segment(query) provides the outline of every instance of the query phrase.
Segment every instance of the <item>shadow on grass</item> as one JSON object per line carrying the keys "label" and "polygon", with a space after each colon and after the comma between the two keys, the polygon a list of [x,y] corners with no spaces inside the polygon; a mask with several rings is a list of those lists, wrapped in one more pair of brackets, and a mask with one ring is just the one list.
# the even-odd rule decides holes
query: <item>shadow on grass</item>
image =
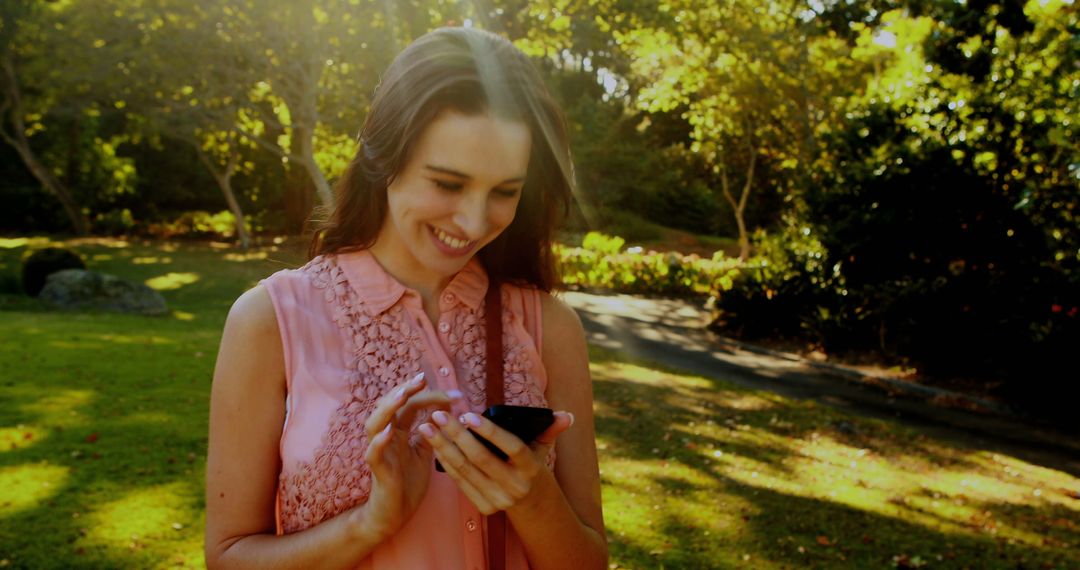
{"label": "shadow on grass", "polygon": [[204,473],[209,386],[222,324],[231,302],[248,287],[277,270],[302,264],[303,256],[295,251],[238,252],[204,243],[146,243],[135,241],[90,239],[59,242],[37,239],[12,248],[19,240],[5,242],[0,250],[0,262],[6,272],[16,271],[26,246],[67,245],[82,254],[89,268],[141,283],[161,276],[184,275],[185,279],[162,279],[171,288],[162,292],[174,314],[159,319],[103,313],[53,313],[36,300],[16,295],[0,295],[0,340],[0,391],[0,550],[0,558],[7,567],[26,568],[201,566]]}
{"label": "shadow on grass", "polygon": [[[739,526],[720,536],[715,532],[705,536],[700,525],[676,512],[661,515],[650,525],[667,540],[656,547],[617,536],[609,536],[613,558],[622,567],[684,569],[728,568],[916,568],[921,563],[933,568],[1073,568],[1078,562],[1076,553],[1070,553],[1064,540],[1055,537],[1056,542],[1041,548],[997,538],[988,530],[963,534],[906,522],[902,516],[886,516],[815,498],[809,498],[746,485],[716,474],[724,496],[741,498],[754,506],[745,514],[739,514]],[[717,548],[719,541],[738,543],[738,548]],[[669,487],[660,479],[665,491],[674,492],[679,486]],[[716,508],[725,508],[718,500]]]}
{"label": "shadow on grass", "polygon": [[[596,425],[601,454],[613,560],[626,567],[705,568],[750,567],[913,567],[924,562],[947,567],[1009,568],[1028,567],[1066,568],[1080,564],[1080,558],[1067,548],[1080,542],[1080,528],[1064,520],[1075,519],[1079,507],[1063,503],[1025,504],[1038,481],[1078,485],[1077,479],[1007,458],[1028,471],[1015,485],[996,473],[999,465],[986,458],[997,455],[978,446],[944,442],[891,422],[852,416],[814,403],[734,388],[722,382],[627,366],[609,354],[594,354],[593,378],[597,405]],[[969,498],[945,492],[967,475],[990,488],[991,496],[1017,496],[1017,501],[986,499],[973,489]],[[977,523],[987,516],[994,524]]]}
{"label": "shadow on grass", "polygon": [[[202,528],[202,487],[210,359],[194,358],[189,345],[150,341],[144,344],[102,341],[102,333],[146,326],[138,317],[99,315],[70,318],[64,315],[23,315],[7,320],[2,329],[6,347],[0,351],[0,367],[13,371],[4,381],[5,398],[0,399],[0,418],[12,437],[0,451],[0,473],[6,479],[19,481],[21,471],[32,473],[47,466],[54,479],[22,481],[15,498],[30,492],[37,500],[25,501],[0,515],[1,557],[14,567],[146,567],[167,562],[196,564],[189,545]],[[181,348],[188,361],[176,357]]]}

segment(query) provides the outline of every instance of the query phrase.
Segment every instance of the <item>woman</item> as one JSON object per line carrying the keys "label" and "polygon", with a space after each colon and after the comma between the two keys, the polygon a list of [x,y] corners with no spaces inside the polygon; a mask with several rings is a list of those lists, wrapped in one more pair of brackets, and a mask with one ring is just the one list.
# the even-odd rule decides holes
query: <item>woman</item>
{"label": "woman", "polygon": [[[548,294],[555,282],[550,244],[556,217],[569,204],[571,171],[564,122],[529,60],[503,38],[469,28],[439,29],[417,40],[396,58],[383,77],[361,135],[361,148],[339,183],[333,215],[312,243],[312,260],[303,268],[275,274],[238,298],[226,322],[212,389],[207,485],[206,558],[209,567],[448,568],[607,568],[593,425],[591,387],[583,329],[574,312]],[[490,280],[501,284],[505,403],[556,409],[554,424],[529,446],[477,414],[484,409],[484,300]],[[488,560],[486,515],[502,511],[508,524],[500,560]],[[510,456],[505,463],[479,444],[467,428],[487,438]],[[447,472],[433,470],[436,458]]]}

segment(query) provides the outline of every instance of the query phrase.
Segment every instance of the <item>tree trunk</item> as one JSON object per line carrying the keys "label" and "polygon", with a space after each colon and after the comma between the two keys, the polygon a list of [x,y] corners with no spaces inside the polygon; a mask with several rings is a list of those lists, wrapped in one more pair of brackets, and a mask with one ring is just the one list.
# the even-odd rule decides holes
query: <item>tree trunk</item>
{"label": "tree trunk", "polygon": [[195,148],[200,159],[213,176],[222,192],[230,212],[234,215],[237,235],[241,243],[241,247],[246,251],[250,246],[250,236],[246,229],[245,218],[240,205],[231,187],[231,179],[240,160],[240,151],[231,147],[236,141],[230,137],[230,155],[227,165],[223,171],[218,170],[211,159],[202,149],[197,141],[189,141]]}
{"label": "tree trunk", "polygon": [[65,186],[38,160],[28,145],[13,144],[27,167],[43,186],[47,192],[56,197],[60,202],[76,235],[84,236],[89,234],[89,221],[80,208],[74,198]]}
{"label": "tree trunk", "polygon": [[299,140],[301,165],[305,168],[314,186],[323,206],[327,208],[333,208],[334,198],[332,190],[326,178],[319,168],[314,158],[313,145],[313,128],[306,126],[300,127],[294,127],[293,133]]}
{"label": "tree trunk", "polygon": [[214,176],[223,193],[229,208],[236,220],[236,229],[242,248],[247,251],[250,247],[250,236],[246,228],[244,215],[231,187],[231,173],[227,176]]}
{"label": "tree trunk", "polygon": [[283,195],[283,205],[285,213],[286,230],[291,235],[301,235],[308,231],[313,209],[317,200],[311,180],[304,169],[294,162],[289,162],[284,169],[285,181]]}
{"label": "tree trunk", "polygon": [[[66,186],[46,167],[38,159],[34,153],[25,134],[26,130],[22,115],[21,94],[10,55],[6,55],[1,62],[3,70],[5,91],[2,105],[0,105],[0,137],[17,151],[26,166],[42,185],[46,191],[58,199],[70,221],[74,233],[81,236],[89,234],[89,221]],[[10,113],[12,133],[8,133],[5,127],[7,113]]]}
{"label": "tree trunk", "polygon": [[721,181],[723,194],[732,207],[738,230],[738,240],[740,251],[739,261],[745,261],[749,258],[750,248],[748,233],[745,221],[745,210],[752,187],[756,163],[756,154],[750,144],[751,151],[750,159],[742,191],[737,201],[730,190],[726,167],[721,163]]}

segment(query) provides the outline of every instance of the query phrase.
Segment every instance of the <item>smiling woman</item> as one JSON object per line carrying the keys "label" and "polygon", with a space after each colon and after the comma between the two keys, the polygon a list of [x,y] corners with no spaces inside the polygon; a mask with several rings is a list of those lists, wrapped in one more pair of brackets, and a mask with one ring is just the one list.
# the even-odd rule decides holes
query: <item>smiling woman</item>
{"label": "smiling woman", "polygon": [[[592,391],[584,333],[574,312],[549,294],[556,281],[551,240],[558,216],[566,211],[572,188],[568,141],[562,117],[528,58],[500,36],[468,28],[445,28],[426,34],[403,51],[385,73],[360,136],[360,148],[336,188],[336,204],[312,242],[309,262],[300,269],[277,272],[238,299],[227,318],[212,391],[207,487],[206,558],[210,567],[443,568],[607,568],[593,419]],[[490,401],[543,409],[554,422],[534,440],[524,441],[480,415]],[[502,393],[488,390],[488,372],[501,379]],[[505,455],[504,461],[471,434],[479,433]]]}

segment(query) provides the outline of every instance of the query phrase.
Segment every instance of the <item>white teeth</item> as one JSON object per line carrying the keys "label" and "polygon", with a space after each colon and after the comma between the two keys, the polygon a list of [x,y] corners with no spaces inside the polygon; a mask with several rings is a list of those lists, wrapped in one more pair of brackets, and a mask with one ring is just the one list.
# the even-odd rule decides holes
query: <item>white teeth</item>
{"label": "white teeth", "polygon": [[437,228],[433,228],[437,236],[442,242],[451,247],[457,249],[463,248],[472,242],[457,239],[449,235],[445,232]]}

